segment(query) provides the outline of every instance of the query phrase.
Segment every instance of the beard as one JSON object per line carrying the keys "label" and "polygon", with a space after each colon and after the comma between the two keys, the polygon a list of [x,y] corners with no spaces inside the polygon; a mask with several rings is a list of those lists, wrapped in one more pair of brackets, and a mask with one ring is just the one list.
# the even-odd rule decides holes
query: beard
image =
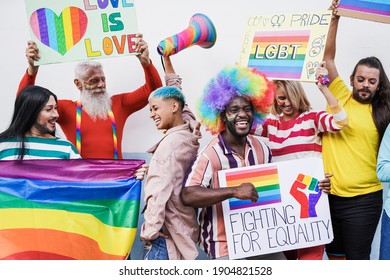
{"label": "beard", "polygon": [[81,103],[83,108],[93,120],[99,119],[106,120],[109,112],[111,108],[111,99],[108,95],[105,89],[95,89],[91,90],[83,89],[81,91]]}
{"label": "beard", "polygon": [[55,136],[56,128],[52,129],[48,128],[47,125],[37,122],[34,125],[35,129],[42,135],[51,134],[49,135]]}
{"label": "beard", "polygon": [[[353,88],[353,98],[357,101],[363,104],[367,104],[372,103],[373,100],[375,95],[375,92],[373,92],[368,89],[357,89]],[[365,91],[365,96],[362,95],[361,92]]]}
{"label": "beard", "polygon": [[236,126],[236,118],[232,119],[234,120],[227,120],[225,123],[226,128],[227,128],[232,135],[238,138],[246,137],[249,134],[253,124],[253,119],[248,119],[248,129],[245,131],[237,131]]}

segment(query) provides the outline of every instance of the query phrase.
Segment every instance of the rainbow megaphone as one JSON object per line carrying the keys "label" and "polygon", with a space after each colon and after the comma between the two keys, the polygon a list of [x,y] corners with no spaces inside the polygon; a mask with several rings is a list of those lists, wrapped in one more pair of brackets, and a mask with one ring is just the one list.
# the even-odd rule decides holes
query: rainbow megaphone
{"label": "rainbow megaphone", "polygon": [[190,20],[188,28],[177,34],[167,38],[161,41],[158,46],[157,50],[160,55],[165,57],[173,55],[186,48],[194,45],[198,45],[203,48],[211,48],[215,44],[216,38],[216,31],[214,25],[211,21],[206,15],[199,13],[192,15]]}

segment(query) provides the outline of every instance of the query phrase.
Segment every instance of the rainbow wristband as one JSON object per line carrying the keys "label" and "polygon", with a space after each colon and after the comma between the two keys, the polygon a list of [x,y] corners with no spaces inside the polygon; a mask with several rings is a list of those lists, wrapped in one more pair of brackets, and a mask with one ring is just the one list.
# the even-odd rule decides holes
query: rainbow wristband
{"label": "rainbow wristband", "polygon": [[320,75],[318,78],[318,82],[322,84],[323,85],[328,86],[330,83],[330,79],[329,81],[328,75]]}

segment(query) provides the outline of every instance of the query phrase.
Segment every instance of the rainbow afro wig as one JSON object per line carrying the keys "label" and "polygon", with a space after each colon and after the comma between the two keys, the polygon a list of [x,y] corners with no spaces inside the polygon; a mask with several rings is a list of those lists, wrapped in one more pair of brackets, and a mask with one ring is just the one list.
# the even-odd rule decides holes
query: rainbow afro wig
{"label": "rainbow afro wig", "polygon": [[274,84],[265,77],[266,76],[255,69],[239,66],[226,67],[220,71],[217,75],[208,82],[197,104],[198,115],[203,125],[213,134],[217,134],[224,130],[225,126],[221,118],[221,114],[225,108],[234,98],[239,96],[244,97],[250,100],[253,106],[254,118],[253,127],[263,123],[274,101]]}

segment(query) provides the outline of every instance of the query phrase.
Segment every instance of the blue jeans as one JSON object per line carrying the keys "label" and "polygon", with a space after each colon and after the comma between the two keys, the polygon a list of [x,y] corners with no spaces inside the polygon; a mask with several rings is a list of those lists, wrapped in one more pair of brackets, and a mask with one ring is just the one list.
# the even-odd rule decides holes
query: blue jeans
{"label": "blue jeans", "polygon": [[382,260],[390,260],[390,219],[385,210],[383,212],[381,226],[381,233],[380,248],[380,252],[379,259]]}
{"label": "blue jeans", "polygon": [[143,259],[146,260],[169,260],[165,238],[161,237],[159,237],[154,240],[153,240],[149,243],[151,244],[145,245],[143,255]]}

